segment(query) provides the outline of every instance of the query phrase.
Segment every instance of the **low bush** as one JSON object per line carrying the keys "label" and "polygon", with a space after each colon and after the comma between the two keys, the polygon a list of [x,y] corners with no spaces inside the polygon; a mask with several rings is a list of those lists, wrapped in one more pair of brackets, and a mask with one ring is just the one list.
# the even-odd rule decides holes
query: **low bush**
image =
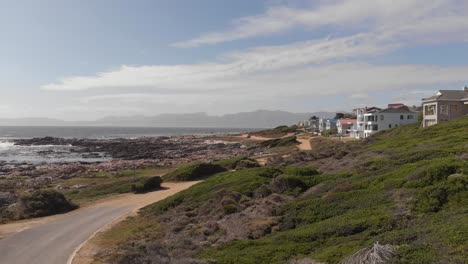
{"label": "low bush", "polygon": [[295,145],[299,143],[297,140],[296,136],[292,136],[292,137],[281,138],[269,140],[259,143],[260,146],[266,148],[283,147]]}
{"label": "low bush", "polygon": [[307,185],[306,184],[300,177],[288,175],[282,175],[273,179],[271,183],[271,190],[276,193],[295,192],[302,192],[306,190],[307,189]]}
{"label": "low bush", "polygon": [[257,161],[249,159],[245,159],[240,161],[239,162],[236,167],[236,169],[240,169],[253,168],[260,167],[260,165]]}
{"label": "low bush", "polygon": [[233,157],[235,158],[231,158],[217,161],[213,162],[213,164],[221,166],[227,170],[232,170],[236,169],[237,166],[240,161],[247,159],[246,157]]}
{"label": "low bush", "polygon": [[325,130],[322,132],[322,136],[328,137],[332,135],[336,135],[338,132],[336,128],[334,128],[332,129]]}
{"label": "low bush", "polygon": [[312,176],[317,175],[320,173],[313,167],[287,167],[283,169],[283,171],[285,174],[297,176]]}
{"label": "low bush", "polygon": [[227,170],[250,168],[260,167],[260,165],[257,161],[244,157],[235,157],[233,158],[227,159],[214,162],[212,164],[221,166]]}
{"label": "low bush", "polygon": [[162,178],[159,176],[155,176],[153,177],[145,178],[136,183],[132,185],[132,191],[135,193],[144,193],[149,192],[160,189],[161,188]]}
{"label": "low bush", "polygon": [[30,194],[24,195],[20,197],[18,204],[18,212],[20,218],[27,218],[40,217],[64,213],[74,210],[78,208],[78,206],[69,201],[63,194],[54,190],[39,190]]}
{"label": "low bush", "polygon": [[183,166],[174,171],[163,176],[164,180],[171,181],[191,181],[203,179],[212,175],[222,172],[226,171],[226,169],[220,165],[216,164],[202,163],[194,163],[187,165]]}

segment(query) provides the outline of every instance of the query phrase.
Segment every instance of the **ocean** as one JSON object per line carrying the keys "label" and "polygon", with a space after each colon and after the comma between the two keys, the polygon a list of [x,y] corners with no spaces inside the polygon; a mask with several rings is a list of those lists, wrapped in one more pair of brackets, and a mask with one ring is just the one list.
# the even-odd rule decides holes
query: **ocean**
{"label": "ocean", "polygon": [[110,160],[105,156],[89,158],[72,151],[72,146],[51,146],[47,145],[39,146],[16,146],[13,142],[14,139],[21,139],[47,137],[70,138],[103,139],[128,138],[171,136],[194,135],[205,135],[228,134],[254,131],[260,129],[248,128],[169,128],[147,127],[12,127],[0,127],[0,161],[12,163],[23,163],[21,162],[34,163],[81,162],[96,162]]}

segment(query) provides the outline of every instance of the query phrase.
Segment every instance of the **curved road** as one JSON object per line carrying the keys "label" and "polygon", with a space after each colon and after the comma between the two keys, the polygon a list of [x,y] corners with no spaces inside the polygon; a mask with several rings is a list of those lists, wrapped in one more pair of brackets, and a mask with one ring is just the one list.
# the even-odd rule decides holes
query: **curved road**
{"label": "curved road", "polygon": [[85,207],[76,211],[53,218],[49,221],[32,227],[0,240],[0,264],[67,264],[71,259],[75,251],[92,236],[106,225],[148,204],[156,202],[192,186],[195,182],[185,182],[183,183],[169,183],[162,185],[169,188],[167,189],[143,195],[122,195],[115,199],[110,199],[91,206]]}

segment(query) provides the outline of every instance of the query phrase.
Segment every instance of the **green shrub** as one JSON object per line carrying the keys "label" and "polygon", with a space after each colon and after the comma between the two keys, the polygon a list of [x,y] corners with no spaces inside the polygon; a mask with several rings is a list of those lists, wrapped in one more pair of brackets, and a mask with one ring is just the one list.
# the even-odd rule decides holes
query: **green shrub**
{"label": "green shrub", "polygon": [[296,136],[292,136],[292,137],[281,138],[269,140],[259,143],[259,146],[267,148],[282,147],[291,146],[295,145],[299,143],[297,140]]}
{"label": "green shrub", "polygon": [[232,170],[236,169],[237,166],[240,161],[247,159],[246,157],[233,157],[235,158],[231,158],[217,161],[213,162],[213,164],[221,166],[227,170]]}
{"label": "green shrub", "polygon": [[398,263],[405,264],[418,264],[435,263],[434,255],[430,246],[424,245],[415,246],[413,245],[402,245],[397,250],[399,261],[398,259]]}
{"label": "green shrub", "polygon": [[203,179],[209,176],[222,172],[227,170],[223,167],[217,164],[201,163],[195,163],[183,166],[174,171],[163,176],[165,180],[170,181],[191,181]]}
{"label": "green shrub", "polygon": [[145,178],[136,183],[132,185],[132,191],[135,193],[144,193],[149,192],[160,189],[161,188],[162,178],[159,176],[155,176],[153,177]]}
{"label": "green shrub", "polygon": [[246,157],[234,157],[236,158],[232,158],[218,161],[212,163],[212,164],[219,165],[221,166],[227,170],[250,168],[260,167],[260,165],[257,161],[250,159]]}
{"label": "green shrub", "polygon": [[257,161],[248,159],[244,159],[244,160],[239,161],[236,167],[236,169],[240,169],[253,168],[260,167],[260,165]]}
{"label": "green shrub", "polygon": [[448,195],[447,189],[443,187],[435,186],[428,186],[423,189],[417,196],[416,209],[422,212],[438,212],[447,201]]}
{"label": "green shrub", "polygon": [[67,200],[63,194],[54,190],[39,190],[30,194],[24,195],[20,197],[19,202],[19,214],[21,218],[27,218],[40,217],[64,213],[74,210],[79,207],[68,200]]}
{"label": "green shrub", "polygon": [[283,173],[281,169],[273,167],[265,167],[258,175],[261,177],[270,178],[274,178],[282,174]]}
{"label": "green shrub", "polygon": [[322,136],[328,137],[332,135],[336,135],[338,132],[336,128],[334,128],[332,129],[325,130],[322,132]]}
{"label": "green shrub", "polygon": [[307,186],[301,178],[296,176],[286,175],[282,175],[273,179],[271,183],[271,190],[276,193],[294,192],[295,191],[302,192],[306,190]]}
{"label": "green shrub", "polygon": [[313,167],[287,167],[283,169],[282,170],[285,174],[297,176],[312,176],[317,175],[320,173]]}

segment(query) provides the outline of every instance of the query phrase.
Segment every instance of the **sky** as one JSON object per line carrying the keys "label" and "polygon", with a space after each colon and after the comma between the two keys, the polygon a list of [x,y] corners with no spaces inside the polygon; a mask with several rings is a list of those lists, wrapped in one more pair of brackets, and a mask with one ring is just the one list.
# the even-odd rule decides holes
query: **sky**
{"label": "sky", "polygon": [[198,0],[0,0],[0,118],[33,117],[45,117],[69,120],[92,120],[107,116],[156,115],[160,113],[181,113],[204,112],[215,115],[264,109],[303,112],[350,110],[362,106],[381,106],[397,102],[419,106],[421,98],[433,95],[437,89],[459,89],[468,83],[468,0],[238,0],[234,1]]}

